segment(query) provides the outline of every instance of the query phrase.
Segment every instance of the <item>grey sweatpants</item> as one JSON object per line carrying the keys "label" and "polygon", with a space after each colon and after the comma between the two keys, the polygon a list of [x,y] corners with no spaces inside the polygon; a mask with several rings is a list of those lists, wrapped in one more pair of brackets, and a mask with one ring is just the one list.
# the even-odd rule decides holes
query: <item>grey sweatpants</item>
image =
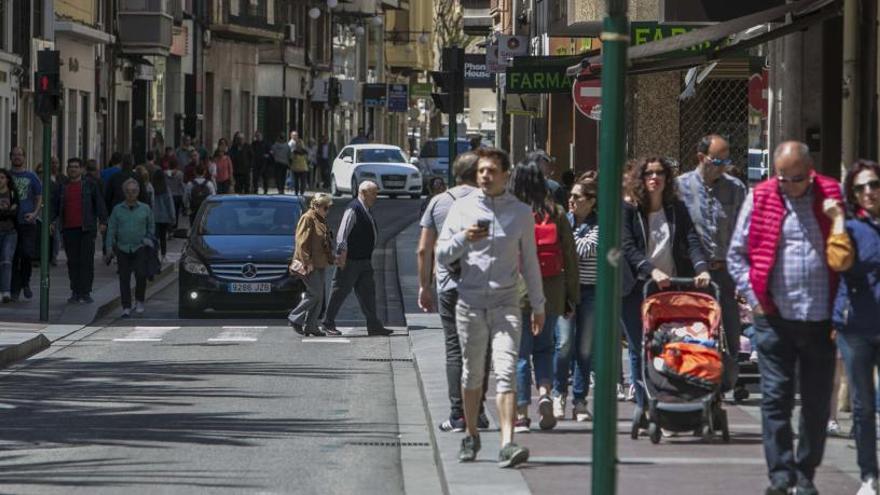
{"label": "grey sweatpants", "polygon": [[488,309],[477,309],[471,308],[459,299],[456,309],[456,323],[462,350],[462,386],[468,390],[478,389],[483,385],[486,363],[487,348],[491,338],[491,357],[496,379],[496,393],[516,392],[516,365],[519,353],[521,334],[521,308],[517,305],[505,305]]}

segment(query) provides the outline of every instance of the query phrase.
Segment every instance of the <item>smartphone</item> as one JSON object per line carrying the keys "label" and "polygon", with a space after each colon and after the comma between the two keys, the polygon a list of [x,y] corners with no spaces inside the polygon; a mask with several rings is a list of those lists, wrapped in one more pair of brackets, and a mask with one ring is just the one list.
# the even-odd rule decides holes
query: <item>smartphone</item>
{"label": "smartphone", "polygon": [[489,230],[490,225],[491,221],[487,219],[482,219],[477,221],[477,226],[481,229],[485,230]]}

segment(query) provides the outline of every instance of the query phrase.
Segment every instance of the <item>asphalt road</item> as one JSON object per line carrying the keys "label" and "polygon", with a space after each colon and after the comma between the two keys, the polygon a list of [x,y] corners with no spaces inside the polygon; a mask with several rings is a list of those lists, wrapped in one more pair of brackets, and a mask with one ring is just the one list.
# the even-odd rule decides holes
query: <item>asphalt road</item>
{"label": "asphalt road", "polygon": [[[340,319],[342,327],[349,320],[348,339],[300,339],[279,319],[246,319],[176,320],[176,283],[147,301],[148,313],[142,318],[103,321],[62,341],[45,352],[5,372],[0,379],[0,490],[4,493],[218,493],[402,493],[401,448],[395,445],[400,431],[391,350],[404,336],[369,338],[358,324],[355,298],[349,298]],[[375,212],[385,240],[416,219],[418,201],[381,199]],[[336,227],[344,201],[336,201],[330,224]],[[378,283],[378,291],[394,291]]]}

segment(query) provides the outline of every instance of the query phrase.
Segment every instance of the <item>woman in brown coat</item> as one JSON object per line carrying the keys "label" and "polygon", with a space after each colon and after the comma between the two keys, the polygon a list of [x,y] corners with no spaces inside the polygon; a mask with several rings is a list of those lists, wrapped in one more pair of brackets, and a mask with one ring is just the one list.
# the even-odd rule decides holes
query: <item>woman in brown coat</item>
{"label": "woman in brown coat", "polygon": [[311,202],[309,210],[302,215],[297,226],[295,251],[290,267],[291,273],[295,272],[302,276],[306,291],[303,298],[288,316],[289,323],[298,334],[305,335],[323,336],[328,335],[318,327],[318,318],[325,298],[326,268],[333,264],[332,247],[332,234],[326,222],[326,217],[333,200],[329,194],[317,193]]}

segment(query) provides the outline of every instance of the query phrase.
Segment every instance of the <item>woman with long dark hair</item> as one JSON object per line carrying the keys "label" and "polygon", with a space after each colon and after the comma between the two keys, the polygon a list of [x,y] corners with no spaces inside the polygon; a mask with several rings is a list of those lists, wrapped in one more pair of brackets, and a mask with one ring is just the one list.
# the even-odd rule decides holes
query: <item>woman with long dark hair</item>
{"label": "woman with long dark hair", "polygon": [[844,182],[844,192],[852,217],[844,223],[844,211],[836,202],[827,200],[823,210],[833,221],[832,232],[827,247],[828,264],[833,270],[841,272],[841,279],[835,301],[832,319],[837,333],[837,341],[852,388],[853,435],[856,441],[857,459],[863,484],[858,493],[878,493],[877,433],[875,420],[876,408],[876,391],[873,378],[880,362],[880,328],[877,324],[877,318],[880,313],[880,166],[876,162],[860,160],[851,167]]}
{"label": "woman with long dark hair", "polygon": [[642,332],[641,311],[644,284],[651,280],[662,289],[669,287],[671,277],[695,277],[696,286],[707,287],[711,280],[700,241],[686,207],[677,197],[675,189],[674,170],[670,161],[664,158],[650,157],[635,162],[630,175],[632,203],[624,202],[623,221],[622,250],[629,268],[637,280],[632,289],[623,299],[623,320],[629,348],[631,383],[635,385],[634,393],[637,405],[633,416],[634,426],[646,426],[644,419],[645,398],[641,375]]}
{"label": "woman with long dark hair", "polygon": [[510,191],[519,199],[531,207],[535,220],[535,235],[545,298],[545,323],[543,329],[537,336],[533,336],[527,327],[531,319],[531,311],[527,299],[523,301],[523,328],[517,365],[517,415],[513,430],[518,433],[528,433],[531,421],[528,416],[528,408],[531,402],[532,370],[534,368],[535,382],[541,395],[538,404],[539,416],[539,427],[543,430],[552,429],[556,424],[551,396],[554,373],[555,332],[558,326],[572,326],[571,319],[579,300],[578,264],[571,227],[563,209],[555,203],[549,195],[544,176],[538,164],[532,161],[516,165],[510,180]]}
{"label": "woman with long dark hair", "polygon": [[0,298],[4,304],[11,301],[11,284],[13,260],[17,244],[18,237],[16,228],[19,202],[18,192],[14,185],[14,179],[11,173],[5,169],[0,169]]}
{"label": "woman with long dark hair", "polygon": [[155,231],[160,243],[160,252],[163,262],[167,253],[167,240],[169,231],[171,227],[175,222],[176,215],[173,197],[165,173],[160,169],[154,172],[150,178],[153,190],[153,202],[152,206],[155,224],[156,226]]}

